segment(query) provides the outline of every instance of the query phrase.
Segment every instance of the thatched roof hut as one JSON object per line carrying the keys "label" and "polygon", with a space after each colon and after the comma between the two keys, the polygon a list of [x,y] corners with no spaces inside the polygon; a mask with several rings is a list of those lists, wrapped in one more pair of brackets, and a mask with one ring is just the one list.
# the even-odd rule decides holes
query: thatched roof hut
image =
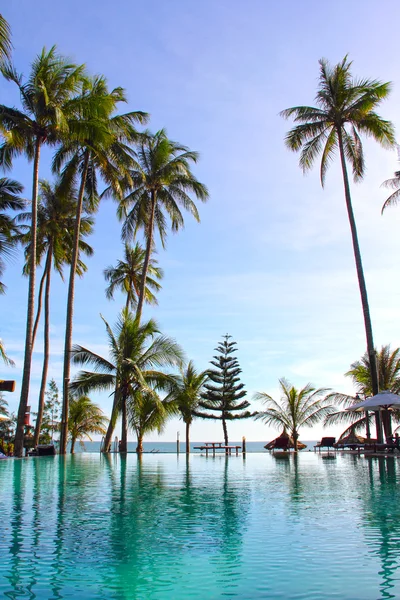
{"label": "thatched roof hut", "polygon": [[[290,441],[287,445],[287,449],[294,449],[294,442],[292,437],[284,430],[279,436],[264,446],[265,449],[270,450],[279,449],[286,445],[288,439]],[[298,450],[304,449],[308,446],[298,440],[297,444]],[[283,442],[283,444],[280,443]]]}

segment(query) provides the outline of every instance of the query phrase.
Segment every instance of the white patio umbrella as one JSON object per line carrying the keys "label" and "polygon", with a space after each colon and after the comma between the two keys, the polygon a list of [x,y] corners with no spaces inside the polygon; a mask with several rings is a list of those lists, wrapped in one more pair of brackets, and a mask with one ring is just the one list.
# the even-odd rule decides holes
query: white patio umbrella
{"label": "white patio umbrella", "polygon": [[351,406],[345,409],[347,411],[361,412],[364,411],[376,411],[388,409],[400,409],[400,396],[390,392],[391,391],[381,391],[376,395],[368,398],[364,401],[360,403]]}

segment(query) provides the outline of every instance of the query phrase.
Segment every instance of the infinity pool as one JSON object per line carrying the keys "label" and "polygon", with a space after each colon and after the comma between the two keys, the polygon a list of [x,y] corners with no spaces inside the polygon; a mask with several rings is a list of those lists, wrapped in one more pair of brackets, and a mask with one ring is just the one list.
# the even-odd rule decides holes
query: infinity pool
{"label": "infinity pool", "polygon": [[135,455],[103,457],[95,454],[83,454],[72,457],[49,457],[0,461],[0,596],[12,599],[133,599],[148,600],[213,599],[362,600],[400,597],[400,460],[393,458],[368,459],[349,455],[328,459],[306,452],[296,457],[278,458],[265,454],[250,454],[247,458],[219,456],[207,459],[202,456],[145,455],[140,462]]}

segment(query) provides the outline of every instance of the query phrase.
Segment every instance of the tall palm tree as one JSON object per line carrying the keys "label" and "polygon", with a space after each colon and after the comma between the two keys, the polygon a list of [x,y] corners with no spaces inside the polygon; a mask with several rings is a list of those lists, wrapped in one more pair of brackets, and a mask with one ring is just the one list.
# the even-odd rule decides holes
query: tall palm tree
{"label": "tall palm tree", "polygon": [[274,400],[271,396],[263,392],[259,392],[254,395],[254,400],[262,400],[266,406],[265,410],[258,413],[255,418],[279,428],[283,427],[290,432],[294,442],[294,449],[297,453],[298,445],[299,429],[304,426],[309,427],[321,421],[324,417],[336,408],[329,404],[328,388],[315,388],[309,383],[300,390],[291,385],[285,378],[279,380],[282,395],[279,401]]}
{"label": "tall palm tree", "polygon": [[69,423],[69,435],[71,443],[70,453],[74,454],[75,444],[77,440],[83,440],[87,438],[91,441],[90,434],[105,434],[108,420],[101,409],[91,401],[89,397],[83,395],[76,398],[72,398],[70,402]]}
{"label": "tall palm tree", "polygon": [[181,364],[183,359],[183,352],[175,341],[161,334],[155,321],[151,320],[141,326],[132,314],[124,309],[113,331],[107,322],[103,319],[106,326],[111,360],[107,360],[84,347],[75,345],[72,351],[72,359],[75,364],[93,364],[95,372],[82,371],[78,373],[71,385],[71,390],[77,393],[86,393],[97,390],[112,390],[114,397],[111,418],[103,447],[104,452],[108,452],[116,422],[119,412],[122,416],[121,453],[127,451],[127,433],[128,429],[127,414],[127,407],[129,399],[133,398],[137,392],[150,393],[152,389],[157,390],[166,389],[171,383],[171,376],[158,369],[163,369]]}
{"label": "tall palm tree", "polygon": [[[18,229],[14,219],[9,216],[5,211],[11,210],[15,211],[24,209],[25,201],[19,195],[23,190],[23,186],[16,181],[6,178],[0,178],[0,276],[2,276],[4,265],[3,257],[6,258],[11,255],[15,245]],[[4,285],[0,280],[0,294],[6,290]]]}
{"label": "tall palm tree", "polygon": [[64,166],[63,175],[66,181],[74,177],[79,177],[80,181],[74,231],[73,251],[69,279],[67,305],[63,376],[63,401],[60,444],[60,454],[66,454],[68,430],[69,390],[75,284],[75,276],[78,258],[78,244],[83,203],[85,192],[94,210],[99,199],[97,179],[99,175],[107,186],[107,192],[122,199],[123,187],[122,181],[130,181],[128,169],[134,167],[133,152],[126,144],[136,141],[138,134],[134,125],[147,121],[147,114],[139,111],[122,114],[115,114],[119,102],[127,102],[124,90],[118,87],[109,92],[106,80],[100,76],[87,81],[82,93],[72,108],[72,117],[69,121],[69,127],[73,133],[56,154],[53,163],[54,170],[58,171]]}
{"label": "tall palm tree", "polygon": [[285,142],[290,150],[301,151],[300,165],[304,172],[312,168],[318,156],[321,155],[320,178],[323,187],[327,170],[338,150],[340,156],[346,203],[352,238],[353,247],[364,318],[368,352],[371,368],[374,394],[378,393],[378,382],[371,321],[366,287],[355,221],[351,199],[347,163],[351,165],[354,181],[362,180],[365,170],[364,156],[360,133],[373,138],[384,147],[391,148],[395,142],[393,127],[391,123],[381,118],[375,111],[380,104],[390,93],[390,84],[368,79],[355,79],[351,73],[351,63],[346,56],[342,61],[333,67],[324,59],[320,60],[320,78],[316,99],[317,107],[299,106],[282,111],[281,115],[285,118],[293,118],[297,125],[286,134]]}
{"label": "tall palm tree", "polygon": [[203,387],[208,378],[208,371],[197,372],[193,362],[191,360],[186,367],[181,369],[180,375],[176,377],[169,397],[175,401],[186,427],[186,453],[190,454],[190,429],[194,416],[194,412],[198,409],[201,398],[201,394],[203,391]]}
{"label": "tall palm tree", "polygon": [[[113,299],[116,288],[126,293],[126,309],[134,309],[137,305],[145,256],[145,252],[138,242],[132,247],[125,243],[124,250],[124,261],[118,261],[116,267],[110,266],[104,270],[104,275],[106,280],[109,284],[106,290],[106,298]],[[164,274],[161,268],[157,266],[157,260],[151,258],[149,262],[145,292],[145,301],[152,305],[157,305],[158,301],[153,291],[158,292],[161,288],[161,284],[156,280],[161,280]]]}
{"label": "tall palm tree", "polygon": [[11,54],[12,46],[10,36],[11,38],[11,31],[8,23],[4,17],[0,13],[0,63],[11,60]]}
{"label": "tall palm tree", "polygon": [[156,430],[160,433],[162,433],[168,418],[177,414],[178,410],[177,404],[173,400],[169,398],[160,399],[156,391],[150,387],[146,390],[137,390],[128,401],[128,421],[131,428],[135,431],[137,438],[137,442],[136,453],[139,455],[143,453],[143,440],[145,435]]}
{"label": "tall palm tree", "polygon": [[143,229],[146,241],[146,252],[143,267],[137,311],[137,317],[140,321],[145,295],[145,290],[150,259],[154,244],[154,232],[157,227],[163,247],[166,241],[167,219],[170,218],[172,231],[176,232],[185,224],[180,207],[190,212],[196,220],[200,220],[196,205],[189,195],[194,194],[196,198],[204,202],[209,198],[207,188],[195,178],[191,170],[191,164],[198,161],[198,153],[190,150],[186,147],[168,139],[165,130],[161,130],[153,135],[148,133],[142,137],[138,147],[136,168],[131,171],[132,186],[129,193],[120,204],[118,214],[121,219],[125,219],[122,232],[124,239],[128,239],[135,235],[139,229]]}
{"label": "tall palm tree", "polygon": [[[40,192],[38,204],[37,233],[37,262],[39,266],[45,256],[45,264],[39,287],[37,311],[32,336],[32,346],[34,346],[35,339],[41,313],[43,290],[44,294],[44,355],[42,373],[34,438],[34,445],[38,445],[41,428],[44,408],[50,350],[50,291],[52,267],[64,281],[63,270],[64,266],[71,263],[74,224],[77,200],[76,191],[71,184],[68,188],[64,182],[59,180],[53,185],[43,179],[40,183]],[[89,257],[94,253],[92,247],[84,241],[84,237],[92,233],[93,221],[90,217],[84,216],[81,221],[79,251]],[[27,232],[18,238],[22,243],[26,243],[25,254],[27,261],[24,267],[24,272],[29,273],[29,262],[31,238],[29,227]],[[77,273],[81,277],[87,269],[82,260],[78,259]],[[18,216],[18,221],[30,221],[31,213],[25,213]]]}
{"label": "tall palm tree", "polygon": [[36,228],[40,154],[43,146],[55,146],[68,132],[67,112],[70,99],[80,89],[85,67],[73,64],[58,54],[54,46],[48,52],[45,48],[34,61],[26,83],[11,65],[2,66],[2,73],[6,79],[16,84],[20,93],[22,110],[0,105],[0,126],[5,140],[0,147],[0,167],[11,168],[14,157],[23,153],[29,160],[33,160],[32,215],[31,232],[32,236],[27,314],[24,366],[15,442],[15,456],[23,456],[24,421],[29,392],[32,352],[32,333],[34,314],[35,279],[36,265]]}

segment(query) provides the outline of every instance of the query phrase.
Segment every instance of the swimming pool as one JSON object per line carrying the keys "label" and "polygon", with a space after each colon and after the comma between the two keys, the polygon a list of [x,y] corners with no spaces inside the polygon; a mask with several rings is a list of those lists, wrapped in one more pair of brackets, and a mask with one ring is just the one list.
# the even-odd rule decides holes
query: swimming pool
{"label": "swimming pool", "polygon": [[319,599],[362,600],[400,597],[400,461],[395,458],[370,458],[339,454],[333,459],[309,453],[278,459],[267,453],[227,458],[192,455],[187,462],[185,455],[144,455],[139,462],[135,454],[126,457],[83,454],[71,457],[49,457],[0,461],[0,596],[8,598],[83,599],[260,599],[310,600]]}

